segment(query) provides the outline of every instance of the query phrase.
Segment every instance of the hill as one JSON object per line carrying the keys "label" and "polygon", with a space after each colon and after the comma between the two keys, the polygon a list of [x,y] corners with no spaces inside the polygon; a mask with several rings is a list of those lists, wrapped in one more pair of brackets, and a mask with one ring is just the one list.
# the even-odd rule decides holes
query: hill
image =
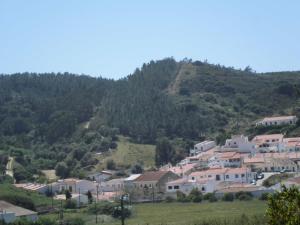
{"label": "hill", "polygon": [[[14,157],[16,162],[15,174],[18,181],[32,179],[32,174],[38,174],[41,178],[40,170],[52,169],[56,167],[61,177],[72,176],[83,176],[85,171],[95,168],[101,159],[95,157],[95,153],[107,152],[111,149],[121,148],[136,149],[122,140],[118,140],[118,135],[127,136],[126,141],[134,142],[140,144],[155,144],[161,137],[166,137],[174,147],[178,160],[194,142],[207,138],[215,138],[220,142],[227,136],[232,133],[246,132],[254,120],[267,115],[288,114],[300,114],[300,72],[256,73],[248,67],[244,70],[238,70],[233,68],[210,64],[205,62],[186,60],[178,62],[171,58],[161,60],[148,62],[132,74],[120,80],[111,80],[67,73],[61,74],[47,73],[43,74],[25,73],[0,76],[0,149],[2,153]],[[109,156],[118,160],[120,153]],[[149,155],[153,154],[153,147],[148,147],[149,151]]]}

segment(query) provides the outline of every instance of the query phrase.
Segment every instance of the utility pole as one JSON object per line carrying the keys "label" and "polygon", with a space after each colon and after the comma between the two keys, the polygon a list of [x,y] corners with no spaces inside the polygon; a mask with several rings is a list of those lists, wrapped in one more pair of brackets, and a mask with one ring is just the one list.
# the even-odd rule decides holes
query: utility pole
{"label": "utility pole", "polygon": [[54,199],[53,201],[54,196],[53,191],[53,187],[51,183],[51,193],[52,207],[53,210],[54,206]]}
{"label": "utility pole", "polygon": [[95,203],[95,207],[96,221],[96,225],[98,222],[98,211],[97,207],[98,195],[98,191],[99,185],[97,185],[97,190],[96,194],[97,192]]}
{"label": "utility pole", "polygon": [[121,198],[121,225],[125,225],[124,210],[124,195],[122,195]]}
{"label": "utility pole", "polygon": [[79,200],[78,204],[78,208],[80,208],[81,203],[80,202],[80,189],[79,187],[79,192],[78,199],[79,197],[78,201]]}
{"label": "utility pole", "polygon": [[61,201],[60,204],[61,202],[60,206],[59,219],[59,224],[63,224],[63,212],[62,203],[62,199]]}

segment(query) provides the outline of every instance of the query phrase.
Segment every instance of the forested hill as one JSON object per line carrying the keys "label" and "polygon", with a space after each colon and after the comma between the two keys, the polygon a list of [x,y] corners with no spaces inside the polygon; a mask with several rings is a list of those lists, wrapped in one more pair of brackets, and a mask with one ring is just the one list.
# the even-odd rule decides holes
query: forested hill
{"label": "forested hill", "polygon": [[290,72],[258,74],[251,71],[251,69],[241,70],[210,64],[198,61],[186,61],[177,62],[171,58],[145,64],[131,75],[117,81],[70,74],[32,74],[26,73],[0,76],[0,128],[1,136],[11,136],[29,134],[37,136],[42,140],[53,143],[64,137],[72,135],[78,124],[88,121],[93,117],[90,123],[99,123],[111,127],[118,128],[122,134],[132,137],[135,141],[140,142],[154,143],[158,136],[176,137],[184,137],[196,140],[203,136],[215,135],[221,130],[241,130],[253,120],[266,115],[297,113],[300,96],[300,72]]}
{"label": "forested hill", "polygon": [[103,106],[105,106],[102,116],[111,126],[118,127],[122,133],[131,136],[137,141],[153,142],[159,136],[175,137],[175,136],[198,140],[206,136],[214,136],[224,132],[224,130],[236,133],[243,131],[255,119],[268,115],[297,113],[297,106],[300,106],[298,101],[300,96],[300,72],[290,72],[258,74],[253,72],[249,67],[242,71],[198,61],[186,61],[176,62],[172,59],[165,59],[144,65],[133,74],[122,80],[117,81],[108,98],[104,99]]}
{"label": "forested hill", "polygon": [[18,162],[27,168],[32,167],[31,174],[35,173],[37,169],[53,169],[58,162],[65,161],[69,167],[76,175],[79,169],[96,163],[90,153],[97,151],[105,151],[116,146],[117,133],[128,136],[135,142],[142,143],[155,143],[158,137],[166,137],[170,139],[180,138],[197,141],[207,137],[220,139],[230,133],[238,133],[244,131],[254,120],[266,115],[287,114],[300,114],[300,72],[288,72],[257,74],[248,67],[244,71],[198,61],[185,60],[178,62],[171,58],[158,61],[152,61],[138,69],[131,75],[117,81],[65,73],[61,74],[37,74],[29,73],[6,75],[0,75],[0,151],[10,152],[11,155],[32,155],[28,158],[22,156]]}

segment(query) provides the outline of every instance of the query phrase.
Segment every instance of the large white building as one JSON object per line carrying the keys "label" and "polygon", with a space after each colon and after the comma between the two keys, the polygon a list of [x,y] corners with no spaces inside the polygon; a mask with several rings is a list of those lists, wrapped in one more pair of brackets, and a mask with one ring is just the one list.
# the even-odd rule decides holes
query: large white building
{"label": "large white building", "polygon": [[223,149],[235,149],[240,152],[246,152],[253,153],[255,150],[255,144],[249,142],[248,137],[243,135],[234,135],[230,138],[232,139],[227,139],[224,146],[223,145]]}
{"label": "large white building", "polygon": [[285,145],[283,141],[283,137],[285,137],[281,134],[270,134],[268,135],[259,135],[255,136],[252,140],[252,143],[255,144],[256,148],[259,152],[281,152],[285,151]]}
{"label": "large white building", "polygon": [[192,180],[210,179],[214,179],[217,182],[225,182],[223,181],[230,182],[249,183],[253,180],[254,176],[254,173],[248,168],[245,167],[241,168],[213,168],[203,171],[194,172],[189,175],[189,178]]}
{"label": "large white building", "polygon": [[272,126],[287,125],[291,125],[296,124],[297,120],[298,120],[296,116],[281,116],[277,117],[267,117],[261,120],[256,123],[256,126]]}
{"label": "large white building", "polygon": [[191,149],[190,152],[191,155],[196,155],[202,152],[204,152],[209,150],[215,147],[216,145],[217,144],[213,141],[205,141],[198,143],[195,145],[194,144],[194,149]]}
{"label": "large white building", "polygon": [[88,192],[89,191],[93,193],[96,193],[97,189],[97,183],[92,181],[87,180],[83,180],[71,178],[66,179],[58,180],[57,182],[50,184],[50,186],[54,192],[63,192],[66,190],[68,190],[73,193],[80,193],[84,194]]}

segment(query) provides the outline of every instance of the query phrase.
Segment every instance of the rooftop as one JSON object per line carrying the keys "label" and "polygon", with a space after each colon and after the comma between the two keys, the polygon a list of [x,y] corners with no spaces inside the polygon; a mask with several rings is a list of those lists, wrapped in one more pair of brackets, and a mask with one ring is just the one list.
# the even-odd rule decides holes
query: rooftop
{"label": "rooftop", "polygon": [[261,120],[261,121],[265,122],[269,122],[283,120],[288,120],[293,119],[296,117],[294,116],[278,116],[276,117],[266,117]]}
{"label": "rooftop", "polygon": [[0,199],[0,209],[4,210],[8,212],[14,212],[17,217],[21,216],[25,216],[37,214],[38,213],[33,211],[17,206],[12,204],[5,201],[1,201]]}
{"label": "rooftop", "polygon": [[137,178],[135,181],[157,181],[159,180],[164,176],[170,172],[168,171],[148,171],[150,172],[146,172]]}

